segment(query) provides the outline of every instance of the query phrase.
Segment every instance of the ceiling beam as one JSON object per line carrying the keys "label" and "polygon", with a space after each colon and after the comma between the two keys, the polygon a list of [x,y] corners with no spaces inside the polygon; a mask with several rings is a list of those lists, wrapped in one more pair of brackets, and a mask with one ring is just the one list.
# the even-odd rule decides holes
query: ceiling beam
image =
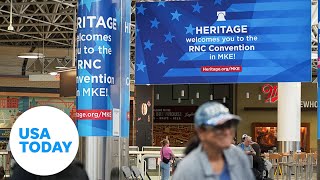
{"label": "ceiling beam", "polygon": [[[27,19],[30,19],[35,21],[40,22],[51,25],[62,28],[70,30],[74,30],[71,28],[59,25],[56,24],[58,23],[53,23],[45,21],[30,17],[22,15],[21,15],[14,13],[13,14],[23,17]],[[0,9],[0,12],[6,13],[10,14],[10,12],[3,10]],[[71,24],[72,26],[72,23]]]}
{"label": "ceiling beam", "polygon": [[73,39],[71,38],[53,38],[49,39],[0,39],[0,43],[7,42],[24,42],[39,41],[44,41],[42,40],[47,41],[53,40],[56,41],[68,41]]}
{"label": "ceiling beam", "polygon": [[[62,1],[60,0],[52,0],[52,1],[60,3],[64,5],[66,5],[71,7],[75,7],[77,6],[71,3],[69,3],[63,0]],[[77,2],[76,0],[75,3]]]}
{"label": "ceiling beam", "polygon": [[[73,15],[73,12],[63,12],[65,13],[59,12],[61,13],[46,13],[34,14],[36,13],[28,14],[22,14],[25,16],[34,16],[32,17],[41,16],[49,16],[64,15]],[[6,14],[4,15],[0,15],[0,19],[2,17],[10,17],[10,14]],[[12,15],[15,16],[19,16],[19,14],[15,14],[17,15]]]}
{"label": "ceiling beam", "polygon": [[[45,32],[41,32],[41,34],[53,34],[68,33],[73,33],[73,31],[47,31]],[[19,34],[21,34],[28,35],[26,34],[33,35],[39,35],[40,32],[19,32]],[[14,35],[14,34],[7,32],[2,32],[4,33],[0,33],[0,37],[2,35]]]}
{"label": "ceiling beam", "polygon": [[[53,27],[55,28],[51,31],[59,31],[61,30],[57,27]],[[49,37],[53,34],[48,34],[47,33],[46,38],[51,38]],[[62,20],[60,21],[64,21],[65,20],[67,16],[64,16]],[[56,19],[55,21],[57,21]],[[54,21],[54,23],[55,23],[55,22]]]}
{"label": "ceiling beam", "polygon": [[[27,6],[22,5],[21,7],[24,7],[20,9],[22,10],[18,12],[15,13],[22,14],[26,13],[26,11],[29,7],[31,5],[25,5]],[[18,28],[16,28],[16,31],[19,32],[25,27],[23,26],[18,26]],[[19,24],[22,23],[24,19],[24,18],[20,16],[19,19]],[[37,9],[32,13],[34,14],[38,13],[39,9]],[[28,19],[24,21],[24,23],[27,23],[31,20],[29,19]],[[24,0],[23,0],[23,2],[28,2]],[[31,29],[33,28],[29,28],[29,32]]]}
{"label": "ceiling beam", "polygon": [[[62,1],[64,2],[56,0],[50,0],[52,1],[36,2],[13,2],[13,4],[14,6],[19,5],[34,5],[38,4],[45,5],[54,4],[61,3],[65,5],[72,6],[76,6],[75,4],[78,2],[74,1]],[[1,5],[6,6],[10,6],[10,3],[1,3]]]}
{"label": "ceiling beam", "polygon": [[[29,22],[31,23],[25,23],[17,24],[19,23],[15,24],[14,22],[13,26],[15,27],[16,26],[34,26],[32,27],[37,26],[52,26],[49,24],[39,23],[35,23]],[[61,25],[68,25],[72,26],[74,24],[72,23],[53,23],[57,25],[55,26],[58,27]],[[10,25],[8,24],[0,24],[0,27],[7,27]],[[73,30],[72,28],[68,28],[68,30]]]}

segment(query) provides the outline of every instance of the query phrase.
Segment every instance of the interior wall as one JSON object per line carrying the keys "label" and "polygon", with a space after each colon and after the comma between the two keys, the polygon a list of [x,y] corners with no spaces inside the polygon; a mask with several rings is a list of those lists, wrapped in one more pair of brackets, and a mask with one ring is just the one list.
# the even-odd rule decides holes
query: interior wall
{"label": "interior wall", "polygon": [[[251,127],[251,123],[277,123],[277,103],[265,103],[266,95],[262,93],[262,86],[265,84],[238,84],[237,87],[237,105],[236,103],[237,114],[241,116],[243,120],[242,121],[239,126],[237,134],[237,140],[241,139],[241,135],[245,133],[252,136],[253,133]],[[317,146],[317,113],[316,109],[306,111],[301,111],[301,123],[310,123],[310,148],[314,150]],[[310,83],[302,83],[302,87],[301,96],[302,101],[317,101],[317,85]],[[244,108],[248,108],[250,107],[254,107],[269,108],[273,107],[275,109],[248,110],[244,110]],[[246,94],[248,91],[250,95],[250,99],[246,98]],[[262,95],[262,99],[258,101],[258,94]]]}
{"label": "interior wall", "polygon": [[[160,146],[160,142],[162,139],[169,138],[171,146],[185,146],[191,138],[195,134],[194,130],[193,117],[196,110],[198,106],[206,102],[210,101],[210,95],[213,94],[213,100],[223,103],[223,99],[225,96],[226,100],[225,105],[229,107],[230,111],[233,111],[233,101],[234,97],[233,90],[233,85],[218,84],[220,85],[204,84],[199,85],[197,84],[193,84],[189,85],[160,85],[154,86],[154,97],[155,111],[153,129],[153,141],[155,146]],[[185,94],[184,96],[181,96],[181,90],[184,90]],[[198,91],[200,95],[199,99],[195,97]],[[190,103],[192,98],[194,100],[194,104]],[[181,99],[181,103],[178,103],[179,96]],[[157,94],[159,94],[159,98],[157,101]],[[165,118],[164,120],[159,119],[161,118]]]}
{"label": "interior wall", "polygon": [[[205,85],[189,85],[188,92],[189,93],[184,95],[189,97],[186,99],[182,99],[180,104],[177,99],[173,99],[173,94],[172,85],[160,85],[154,86],[154,92],[155,106],[178,106],[176,105],[183,106],[188,106],[200,105],[210,100],[210,89],[212,89],[212,85],[208,84],[203,84]],[[196,94],[198,91],[200,95],[199,99],[196,98]],[[158,93],[160,97],[158,101],[156,98],[156,94]],[[194,99],[194,104],[192,105],[191,103],[191,99]]]}
{"label": "interior wall", "polygon": [[47,97],[42,97],[10,96],[0,96],[0,119],[2,120],[0,123],[0,128],[11,128],[12,124],[10,124],[10,118],[15,118],[19,111],[20,112],[24,112],[31,108],[39,106],[51,106],[57,108],[61,110],[71,117],[74,121],[76,117],[75,114],[76,107],[75,106],[75,98]]}
{"label": "interior wall", "polygon": [[13,77],[0,77],[0,87],[24,87],[41,88],[60,88],[60,82],[58,81],[29,81],[29,78],[27,77],[23,78]]}

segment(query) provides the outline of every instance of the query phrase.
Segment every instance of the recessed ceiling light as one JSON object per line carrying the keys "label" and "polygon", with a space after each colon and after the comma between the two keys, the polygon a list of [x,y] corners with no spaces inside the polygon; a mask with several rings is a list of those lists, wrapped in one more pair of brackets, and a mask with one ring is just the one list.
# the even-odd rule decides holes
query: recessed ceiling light
{"label": "recessed ceiling light", "polygon": [[22,53],[17,56],[20,58],[24,58],[33,59],[44,58],[45,56],[41,53]]}

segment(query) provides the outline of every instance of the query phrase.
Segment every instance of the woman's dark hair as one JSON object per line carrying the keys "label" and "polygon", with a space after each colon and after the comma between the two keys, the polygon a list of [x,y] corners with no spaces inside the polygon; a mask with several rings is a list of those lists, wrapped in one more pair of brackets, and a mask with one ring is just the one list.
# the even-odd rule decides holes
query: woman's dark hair
{"label": "woman's dark hair", "polygon": [[198,147],[200,143],[200,140],[198,136],[196,135],[194,135],[189,141],[187,144],[185,151],[184,150],[185,155],[187,155],[192,151]]}

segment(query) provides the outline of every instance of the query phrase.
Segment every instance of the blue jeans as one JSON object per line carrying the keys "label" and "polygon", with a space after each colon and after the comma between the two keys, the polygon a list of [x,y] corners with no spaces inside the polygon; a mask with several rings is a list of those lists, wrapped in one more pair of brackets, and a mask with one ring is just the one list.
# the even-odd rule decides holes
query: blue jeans
{"label": "blue jeans", "polygon": [[161,173],[161,180],[169,180],[170,176],[170,162],[167,164],[166,164],[163,162],[160,163]]}

